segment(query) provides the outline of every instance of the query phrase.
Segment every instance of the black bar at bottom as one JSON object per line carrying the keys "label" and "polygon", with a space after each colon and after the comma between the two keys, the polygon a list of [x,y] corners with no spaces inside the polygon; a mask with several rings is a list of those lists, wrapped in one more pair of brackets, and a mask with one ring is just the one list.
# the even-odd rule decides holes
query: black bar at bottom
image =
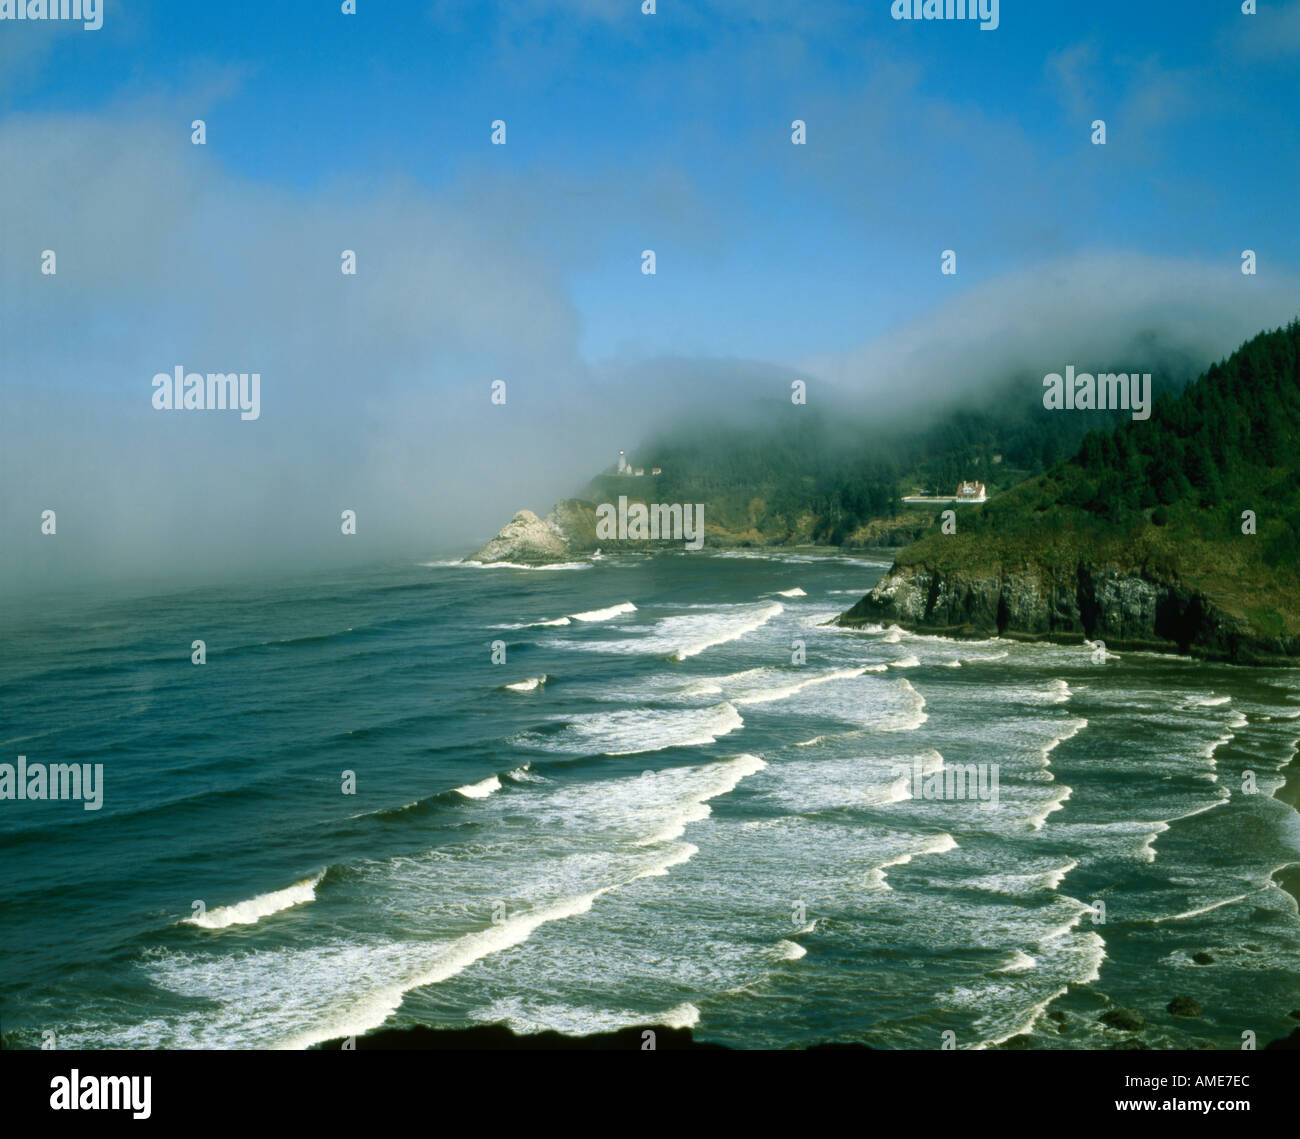
{"label": "black bar at bottom", "polygon": [[463,1113],[485,1113],[483,1122],[547,1124],[568,1113],[607,1129],[698,1126],[697,1108],[724,1113],[732,1126],[752,1114],[769,1127],[781,1117],[807,1122],[851,1108],[867,1126],[877,1111],[913,1113],[929,1127],[983,1118],[1002,1126],[1071,1118],[1091,1123],[1134,1115],[1147,1125],[1200,1118],[1217,1127],[1243,1116],[1254,1123],[1293,1122],[1297,1047],[1250,1051],[1125,1052],[929,1051],[891,1052],[849,1048],[796,1051],[715,1051],[693,1056],[656,1054],[689,1050],[667,1045],[535,1050],[519,1056],[506,1051],[325,1049],[302,1052],[142,1052],[0,1051],[0,1096],[6,1128],[72,1123],[95,1127],[109,1120],[141,1124],[211,1122],[382,1127],[396,1112],[433,1110],[428,1123],[441,1131]]}

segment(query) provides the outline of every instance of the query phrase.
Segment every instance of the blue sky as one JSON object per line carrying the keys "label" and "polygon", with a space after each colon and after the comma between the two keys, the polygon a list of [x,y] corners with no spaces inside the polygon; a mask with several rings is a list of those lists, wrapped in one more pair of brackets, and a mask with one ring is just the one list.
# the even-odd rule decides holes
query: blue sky
{"label": "blue sky", "polygon": [[[130,114],[131,104],[164,102],[180,120],[204,116],[211,132],[206,159],[236,176],[308,196],[324,185],[408,178],[435,194],[478,193],[484,183],[511,197],[534,182],[556,222],[554,247],[535,233],[572,293],[586,358],[661,352],[740,354],[788,360],[850,347],[970,285],[1034,261],[1099,246],[1230,262],[1247,246],[1261,246],[1261,268],[1295,262],[1300,231],[1289,223],[1298,163],[1294,129],[1300,9],[1265,3],[1257,16],[1242,16],[1238,4],[1003,3],[996,32],[963,23],[893,21],[888,0],[798,5],[765,0],[662,4],[646,17],[634,0],[523,0],[507,5],[361,0],[357,16],[343,16],[338,3],[182,5],[109,0],[101,32],[56,35],[56,47],[8,83],[7,110]],[[649,282],[637,272],[641,248],[656,249],[660,272]],[[940,250],[959,251],[958,280],[937,274]],[[1090,120],[1106,118],[1111,136],[1105,149],[1088,143]],[[489,146],[489,122],[507,121],[508,145]],[[808,121],[808,146],[790,145],[790,121]],[[570,234],[588,210],[599,223],[584,240]],[[0,31],[11,39],[38,30],[10,23]]]}
{"label": "blue sky", "polygon": [[[0,576],[47,577],[68,564],[214,566],[237,550],[291,561],[334,540],[340,503],[362,510],[357,549],[481,542],[521,505],[541,511],[666,422],[725,418],[738,392],[786,399],[790,374],[867,401],[874,415],[903,414],[1000,378],[1122,359],[1132,344],[1160,342],[1206,363],[1299,309],[1296,135],[1300,0],[1241,14],[1239,2],[1001,4],[996,31],[967,22],[893,21],[890,0],[660,0],[652,17],[634,0],[361,0],[353,17],[335,1],[199,4],[105,0],[102,30],[0,20],[0,373],[7,408],[0,430],[0,528],[26,534],[32,513],[57,500],[69,511],[66,542],[0,549]],[[255,423],[157,414],[149,404],[151,376],[176,367],[262,374],[262,417]],[[508,407],[486,401],[494,379],[510,383]],[[341,250],[357,251],[358,276],[339,274]],[[207,146],[190,145],[192,119],[207,121]],[[958,275],[940,275],[942,250],[957,251]],[[1258,276],[1240,274],[1245,248],[1259,254]],[[58,252],[57,276],[38,272],[45,249]],[[791,145],[792,120],[807,122],[807,146]],[[641,274],[641,250],[656,250],[657,275]],[[1095,118],[1109,127],[1106,147],[1089,143]],[[507,145],[490,145],[493,120],[507,122]]]}

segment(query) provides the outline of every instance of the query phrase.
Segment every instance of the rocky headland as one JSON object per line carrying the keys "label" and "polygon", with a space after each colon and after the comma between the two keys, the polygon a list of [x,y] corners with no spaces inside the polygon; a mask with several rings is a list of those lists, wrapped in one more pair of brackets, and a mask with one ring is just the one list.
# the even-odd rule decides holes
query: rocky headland
{"label": "rocky headland", "polygon": [[1093,566],[1081,561],[1071,565],[1023,564],[976,571],[922,563],[896,564],[871,592],[836,620],[837,625],[895,624],[910,630],[948,636],[990,637],[1067,642],[1102,641],[1108,649],[1168,651],[1235,663],[1293,665],[1300,654],[1300,635],[1260,628],[1244,616],[1230,612],[1189,583],[1134,565]]}
{"label": "rocky headland", "polygon": [[530,510],[522,509],[484,547],[464,560],[482,564],[509,563],[528,565],[561,563],[594,552],[598,547],[596,540],[596,511],[592,504],[575,498],[560,501],[543,519]]}

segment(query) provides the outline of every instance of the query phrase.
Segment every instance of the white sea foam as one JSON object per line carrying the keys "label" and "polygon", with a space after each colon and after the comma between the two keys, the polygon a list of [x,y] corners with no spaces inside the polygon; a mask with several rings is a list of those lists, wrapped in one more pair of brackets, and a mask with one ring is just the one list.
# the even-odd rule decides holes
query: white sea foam
{"label": "white sea foam", "polygon": [[1056,989],[1041,1000],[1033,1005],[1018,1019],[1008,1027],[989,1039],[983,1041],[977,1046],[977,1050],[1001,1044],[1014,1037],[1030,1032],[1055,1000],[1069,991],[1067,987],[1063,986]]}
{"label": "white sea foam", "polygon": [[623,602],[605,608],[571,614],[572,620],[587,623],[602,622],[623,614],[635,612],[637,607],[632,602]]}
{"label": "white sea foam", "polygon": [[1100,935],[1093,931],[1087,931],[1082,935],[1083,945],[1081,949],[1081,954],[1087,965],[1080,978],[1076,983],[1081,984],[1091,984],[1099,980],[1101,967],[1107,958],[1105,941]]}
{"label": "white sea foam", "polygon": [[530,571],[552,571],[585,570],[592,568],[590,562],[581,562],[542,564],[534,565],[501,561],[488,563],[466,560],[457,562],[436,561],[419,563],[421,566],[433,568],[449,568],[510,569]]}
{"label": "white sea foam", "polygon": [[280,1039],[272,1046],[279,1049],[303,1049],[326,1040],[362,1034],[380,1026],[399,1006],[405,993],[412,989],[434,984],[451,978],[481,959],[525,942],[537,928],[549,922],[563,920],[587,913],[596,899],[612,887],[607,887],[518,914],[502,922],[427,951],[427,959],[407,963],[401,979],[343,999],[345,1007],[333,1009],[314,1026]]}
{"label": "white sea foam", "polygon": [[1072,795],[1072,788],[1062,784],[1051,797],[1047,799],[1040,805],[1040,809],[1031,814],[1027,820],[1033,830],[1041,830],[1045,824],[1049,815],[1063,808],[1064,804]]}
{"label": "white sea foam", "polygon": [[[302,947],[255,950],[236,959],[169,952],[151,961],[151,977],[160,987],[205,1001],[204,1011],[190,1015],[164,1038],[196,1045],[230,1039],[230,1031],[283,1048],[300,1048],[339,1036],[356,1035],[382,1024],[412,989],[445,982],[475,964],[524,942],[542,924],[580,917],[604,894],[662,874],[697,853],[693,845],[676,840],[649,848],[626,845],[634,836],[664,831],[673,818],[694,818],[699,802],[726,792],[764,764],[756,755],[740,755],[720,762],[537,792],[530,828],[520,828],[506,848],[442,847],[424,856],[395,858],[363,867],[370,880],[363,892],[379,909],[399,903],[405,913],[419,908],[424,936],[388,941],[359,930]],[[456,924],[485,922],[494,897],[519,897],[503,921],[432,941],[425,939],[449,919]],[[243,1013],[252,1000],[279,1011],[276,1018],[248,1018]],[[692,1023],[695,1013],[681,1004],[668,1023]],[[282,1036],[285,1022],[301,1027]]]}
{"label": "white sea foam", "polygon": [[619,603],[608,607],[576,613],[552,619],[533,622],[523,625],[507,625],[503,628],[539,628],[568,626],[574,622],[587,623],[604,622],[618,616],[636,611],[637,607],[629,601]]}
{"label": "white sea foam", "polygon": [[802,554],[772,549],[730,549],[713,552],[710,556],[723,559],[762,560],[795,565],[820,564],[838,566],[862,566],[874,568],[886,568],[892,563],[888,561],[859,558],[827,553],[819,553]]}
{"label": "white sea foam", "polygon": [[[782,934],[746,938],[752,931],[742,920],[729,917],[699,936],[678,931],[661,946],[663,959],[652,976],[626,972],[641,942],[636,940],[636,924],[626,924],[620,911],[652,913],[670,923],[680,918],[697,880],[719,884],[718,914],[744,911],[720,902],[746,896],[727,879],[741,867],[754,868],[750,897],[761,899],[786,878],[798,884],[792,897],[808,898],[810,909],[830,898],[853,896],[844,886],[859,887],[864,878],[881,892],[857,900],[913,935],[943,929],[944,915],[932,914],[915,930],[906,929],[923,908],[901,883],[890,894],[884,868],[909,862],[917,853],[895,854],[900,845],[939,837],[909,835],[905,829],[917,814],[908,807],[885,805],[879,817],[890,819],[891,826],[865,827],[857,820],[833,813],[784,819],[786,829],[753,832],[742,846],[743,823],[719,808],[713,818],[697,796],[708,763],[697,769],[669,768],[650,774],[646,786],[660,789],[646,796],[635,778],[608,775],[625,765],[611,763],[559,768],[554,780],[484,799],[469,809],[475,819],[496,812],[507,825],[505,830],[475,828],[474,842],[484,843],[471,854],[467,843],[464,862],[483,862],[483,875],[475,880],[468,868],[447,887],[442,872],[424,874],[429,884],[410,889],[405,880],[382,895],[383,912],[402,916],[403,940],[382,940],[395,925],[377,920],[371,929],[346,927],[353,917],[345,907],[335,908],[336,891],[322,891],[322,901],[291,921],[320,921],[321,952],[257,951],[258,970],[232,960],[219,936],[191,939],[211,943],[210,962],[196,961],[186,967],[175,954],[165,987],[203,1001],[202,1015],[161,1015],[137,1026],[141,1033],[171,1033],[174,1046],[192,1032],[195,1043],[211,1045],[244,1038],[270,1044],[277,1032],[332,1035],[329,1025],[362,1023],[384,1010],[384,986],[395,985],[398,996],[431,970],[444,972],[451,966],[452,941],[463,950],[471,948],[452,936],[464,933],[436,906],[439,898],[451,899],[476,921],[487,923],[485,899],[510,898],[510,919],[530,912],[564,912],[564,902],[627,887],[624,893],[588,904],[589,917],[572,917],[575,929],[557,928],[550,937],[536,937],[526,951],[531,965],[550,947],[561,946],[571,955],[572,946],[585,946],[591,951],[580,959],[593,970],[573,969],[589,983],[566,988],[566,973],[547,964],[518,985],[519,998],[503,983],[519,950],[490,962],[496,950],[486,946],[474,969],[445,990],[446,1006],[476,1020],[488,992],[495,1001],[521,1000],[521,1021],[562,1031],[591,1031],[582,1018],[614,1019],[627,1024],[665,1023],[663,1010],[694,991],[683,982],[673,985],[673,971],[701,958],[701,948],[718,950],[718,974],[729,984],[755,976],[778,977],[796,941],[771,943]],[[920,867],[929,890],[950,882],[964,887],[975,884],[970,875],[982,875],[988,887],[1013,898],[983,897],[956,889],[943,896],[947,918],[952,919],[952,907],[969,906],[973,915],[988,910],[989,921],[972,915],[969,924],[952,920],[952,942],[959,945],[954,974],[975,972],[976,978],[961,978],[973,993],[981,993],[990,1018],[977,1037],[963,1036],[964,1041],[1003,1039],[1037,1020],[1064,982],[1077,983],[1098,973],[1098,962],[1104,959],[1104,943],[1077,923],[1035,948],[1043,911],[1057,900],[1032,891],[1058,891],[1071,865],[1058,853],[1047,858],[1044,851],[1069,851],[1086,864],[1116,856],[1153,857],[1160,823],[1132,822],[1091,830],[1053,818],[1052,841],[1044,848],[1037,837],[1025,834],[1023,792],[1029,792],[1029,807],[1042,808],[1037,796],[1061,790],[1060,785],[1026,786],[1022,780],[1041,776],[1033,769],[1037,749],[1046,763],[1068,727],[1081,731],[1087,720],[1069,720],[1074,709],[1003,707],[1006,693],[1025,681],[1047,698],[1034,703],[1063,703],[1041,689],[1054,672],[1069,667],[1046,655],[1045,669],[1032,652],[1015,645],[1013,666],[989,679],[988,696],[1012,727],[1004,737],[991,725],[986,738],[1006,751],[1004,806],[1015,804],[1019,837],[999,825],[995,843],[985,844],[983,835],[960,840],[965,849],[938,863]],[[800,714],[793,731],[805,737],[795,748],[831,744],[814,751],[784,750],[744,794],[757,805],[771,801],[771,788],[780,785],[795,811],[811,812],[822,804],[843,806],[845,797],[836,790],[846,787],[851,798],[861,791],[863,801],[891,788],[889,780],[873,785],[864,778],[856,784],[843,779],[856,761],[864,774],[878,775],[882,754],[844,758],[845,751],[907,750],[908,737],[877,735],[879,724],[912,717],[911,692],[924,701],[900,676],[863,676],[860,666],[841,676],[777,667],[764,667],[707,679],[687,694],[722,697],[756,721],[744,705],[791,698],[791,712]],[[1087,796],[1086,810],[1064,812],[1067,820],[1077,814],[1100,820],[1159,813],[1163,819],[1195,805],[1197,811],[1208,811],[1225,799],[1200,807],[1206,796],[1188,793],[1189,785],[1177,769],[1190,758],[1203,769],[1213,750],[1202,760],[1208,737],[1241,715],[1230,708],[1218,713],[1213,705],[1192,705],[1206,711],[1179,714],[1170,704],[1167,688],[1152,705],[1165,719],[1141,721],[1127,736],[1117,730],[1114,750],[1099,748],[1090,765],[1109,763],[1120,773],[1118,784],[1101,783],[1099,794]],[[675,668],[659,665],[654,674],[674,677],[674,694],[646,697],[647,678],[631,670],[607,687],[622,689],[624,702],[660,710],[690,688],[689,675],[699,667]],[[1215,901],[1218,892],[1193,874],[1194,888],[1177,899],[1188,910],[1160,920],[1176,922],[1252,897],[1248,895]],[[948,750],[943,741],[949,722],[944,713],[959,678],[944,676],[946,684],[935,678],[933,692],[919,679],[931,702],[933,739]],[[536,871],[561,868],[553,890],[515,894],[516,884]],[[933,647],[909,634],[904,643],[926,662],[945,663],[957,650]],[[1080,706],[1086,697],[1099,734],[1110,730],[1105,699],[1091,705],[1096,690],[1075,697]],[[671,775],[689,770],[692,794],[666,795]],[[1150,777],[1127,804],[1119,789],[1133,772]],[[1189,742],[1183,730],[1167,745],[1155,738],[1156,729],[1174,731],[1180,721],[1196,733]],[[863,645],[840,641],[826,663],[852,658],[849,651]],[[520,769],[500,777],[500,782],[541,780],[540,776]],[[975,721],[952,721],[968,740],[977,741]],[[961,955],[961,947],[976,944],[985,952],[981,964]],[[694,856],[700,874],[669,872]],[[599,860],[608,852],[636,862],[607,865]],[[1236,757],[1220,753],[1225,784]],[[242,983],[222,984],[219,973],[232,968]],[[814,757],[827,756],[804,770],[783,769]],[[1248,752],[1265,750],[1251,734],[1242,741]],[[1187,867],[1162,845],[1161,863],[1168,857],[1180,871]],[[284,964],[280,988],[260,978],[274,974]],[[798,699],[798,690],[817,683],[813,699]],[[576,776],[563,803],[554,791]],[[1023,927],[1007,925],[1006,914],[1022,914]],[[406,933],[407,920],[418,914],[417,936]],[[948,939],[935,940],[936,954],[952,950]],[[606,784],[623,786],[616,798],[606,799]],[[982,989],[978,977],[1001,984],[1003,989]],[[614,986],[636,976],[643,988]],[[820,879],[813,850],[819,851],[825,872]],[[260,1016],[258,1008],[275,1008],[278,1018]],[[1236,698],[1256,722],[1255,706]],[[1163,911],[1179,908],[1162,893]],[[543,852],[531,863],[531,841]],[[777,696],[785,680],[798,686]],[[813,766],[824,766],[819,789]],[[939,823],[963,835],[956,821]],[[1058,775],[1066,766],[1064,755],[1056,758]],[[1280,739],[1289,725],[1271,726]],[[525,818],[534,837],[523,839]],[[778,640],[769,630],[762,647]],[[894,875],[908,884],[917,874]],[[704,986],[691,999],[703,1004]],[[616,634],[592,629],[591,635],[612,637]],[[504,699],[519,708],[533,702]],[[856,731],[836,730],[836,720]],[[651,725],[655,732],[668,726],[667,721]],[[441,937],[443,944],[435,946],[425,938]],[[1058,737],[1040,747],[1050,731]],[[946,850],[958,845],[948,834]],[[531,810],[534,803],[542,806],[535,819]],[[800,615],[816,605],[806,602],[800,611]],[[930,734],[909,739],[930,742]],[[687,1018],[692,1006],[678,1006]],[[542,612],[568,606],[549,604]],[[662,713],[668,717],[684,710],[679,708]],[[1172,771],[1174,783],[1160,781]],[[348,942],[365,942],[359,951]],[[721,680],[711,692],[704,686]],[[710,671],[725,673],[726,664]],[[558,911],[544,909],[553,901]],[[716,654],[729,662],[732,654]],[[328,925],[342,916],[336,929]],[[588,999],[599,1007],[585,1008]]]}
{"label": "white sea foam", "polygon": [[1067,992],[1069,984],[1086,985],[1099,979],[1101,966],[1105,959],[1105,943],[1096,932],[1078,930],[1079,922],[1091,911],[1073,899],[1061,899],[1058,906],[1073,906],[1075,912],[1071,920],[1041,936],[1034,942],[1032,954],[1013,946],[1008,961],[989,975],[998,979],[983,986],[957,990],[945,995],[956,1005],[982,1011],[974,1026],[982,1039],[977,1049],[995,1045],[1032,1030],[1053,1002]]}
{"label": "white sea foam", "polygon": [[688,824],[700,821],[708,817],[712,811],[707,802],[700,800],[691,802],[683,807],[680,813],[670,818],[661,829],[637,841],[637,845],[650,846],[678,839],[683,835]]}
{"label": "white sea foam", "polygon": [[1213,765],[1217,766],[1217,762],[1216,753],[1219,748],[1233,740],[1235,736],[1232,732],[1228,732],[1226,735],[1218,737],[1209,743],[1206,747],[1204,754],[1205,758]]}
{"label": "white sea foam", "polygon": [[875,888],[892,891],[886,879],[886,871],[892,867],[906,865],[916,858],[944,853],[958,848],[958,844],[951,834],[944,833],[933,835],[921,836],[919,845],[911,850],[888,858],[868,872],[864,884],[869,888]]}
{"label": "white sea foam", "polygon": [[1011,973],[1022,972],[1036,968],[1038,963],[1036,959],[1015,948],[1012,952],[1010,960],[994,972],[1001,973]]}
{"label": "white sea foam", "polygon": [[923,766],[934,756],[941,767],[943,758],[929,752],[927,756],[882,758],[862,757],[785,761],[777,770],[779,780],[766,797],[793,812],[805,813],[846,809],[866,809],[884,807],[911,799],[912,760]]}
{"label": "white sea foam", "polygon": [[962,884],[968,888],[981,890],[1013,897],[1024,897],[1039,891],[1058,889],[1065,876],[1079,865],[1075,859],[1064,864],[1043,870],[1020,872],[1001,872],[968,879]]}
{"label": "white sea foam", "polygon": [[1117,820],[1103,823],[1057,823],[1062,841],[1085,844],[1084,848],[1094,853],[1103,853],[1109,857],[1129,857],[1148,862],[1154,861],[1155,853],[1150,844],[1170,826],[1165,820]]}
{"label": "white sea foam", "polygon": [[664,1011],[625,1008],[613,1009],[541,999],[537,994],[497,996],[486,1004],[466,1012],[470,1020],[481,1024],[504,1025],[517,1035],[526,1036],[549,1031],[576,1038],[651,1024],[671,1028],[689,1028],[698,1023],[700,1012],[693,1004],[685,1002]]}
{"label": "white sea foam", "polygon": [[182,923],[209,929],[221,929],[233,925],[246,925],[255,924],[263,918],[290,908],[316,900],[315,889],[325,875],[323,870],[315,875],[282,889],[257,896],[242,902],[213,909],[200,916],[187,919]]}
{"label": "white sea foam", "polygon": [[[676,854],[670,856],[660,863],[642,870],[633,876],[633,880],[657,877],[666,877],[672,867],[690,860],[698,851],[698,847],[688,843],[677,843],[676,848]],[[652,845],[647,842],[641,845]]]}
{"label": "white sea foam", "polygon": [[639,846],[681,836],[687,823],[706,817],[709,811],[707,804],[709,800],[730,792],[745,778],[767,767],[766,762],[754,754],[742,753],[720,763],[701,769],[701,786],[692,789],[692,796],[677,810],[668,816],[668,826],[660,829],[647,839],[640,840]]}
{"label": "white sea foam", "polygon": [[[774,602],[768,605],[749,609],[741,616],[715,621],[707,627],[688,630],[673,655],[679,661],[698,655],[710,648],[739,639],[761,627],[785,609],[782,605]],[[664,623],[677,619],[667,618]],[[676,639],[670,634],[665,634],[671,639]]]}
{"label": "white sea foam", "polygon": [[1020,698],[1028,702],[1060,704],[1068,702],[1072,694],[1068,682],[1063,679],[1058,678],[1053,680],[1044,688],[1023,690],[1019,693]]}
{"label": "white sea foam", "polygon": [[413,800],[396,808],[382,807],[366,811],[353,814],[347,816],[348,821],[354,819],[402,812],[417,806],[423,800]]}
{"label": "white sea foam", "polygon": [[807,596],[806,592],[800,588],[796,587],[791,589],[777,592],[779,596],[790,598],[801,597]]}
{"label": "white sea foam", "polygon": [[698,655],[709,649],[741,638],[755,631],[784,611],[783,603],[774,602],[711,606],[704,610],[660,618],[649,632],[632,631],[617,640],[589,641],[557,641],[556,646],[581,651],[626,654],[652,654],[668,656],[679,662]]}
{"label": "white sea foam", "polygon": [[[1043,746],[1040,752],[1041,758],[1044,768],[1050,767],[1050,760],[1051,754],[1060,744],[1073,738],[1090,724],[1088,720],[1080,717],[1067,722],[1066,730],[1061,734],[1052,738],[1048,743]],[[1055,776],[1050,776],[1053,780]]]}
{"label": "white sea foam", "polygon": [[866,670],[863,666],[826,670],[803,676],[796,670],[785,670],[773,668],[758,668],[721,677],[709,678],[696,682],[685,690],[686,694],[721,695],[736,705],[750,705],[781,701],[812,687],[860,675]]}
{"label": "white sea foam", "polygon": [[674,710],[626,709],[605,713],[587,713],[556,720],[564,725],[553,733],[530,731],[516,736],[512,742],[517,745],[552,752],[579,755],[601,754],[610,756],[639,754],[677,747],[707,745],[743,726],[743,718],[732,704],[725,701],[708,708]]}
{"label": "white sea foam", "polygon": [[506,777],[516,782],[547,782],[544,777],[532,771],[530,763],[526,763],[508,772]]}
{"label": "white sea foam", "polygon": [[907,697],[907,707],[895,718],[887,722],[875,725],[883,730],[896,731],[914,730],[929,719],[924,710],[926,703],[925,699],[905,678],[899,682],[903,686]]}
{"label": "white sea foam", "polygon": [[547,679],[546,674],[542,675],[517,682],[504,685],[505,690],[520,692],[534,691],[545,684]]}
{"label": "white sea foam", "polygon": [[1046,872],[1041,876],[1040,882],[1043,888],[1054,890],[1058,888],[1065,876],[1080,864],[1072,859],[1061,866]]}
{"label": "white sea foam", "polygon": [[483,799],[501,788],[501,783],[498,775],[492,775],[476,783],[454,788],[457,793],[468,799]]}
{"label": "white sea foam", "polygon": [[[267,960],[243,959],[236,968],[247,977],[208,973],[195,978],[184,963],[164,969],[156,979],[172,990],[200,993],[213,984],[240,994],[251,978],[283,977],[285,986],[298,974],[315,978],[314,990],[335,999],[331,1006],[296,1018],[311,1025],[274,1041],[275,1048],[303,1048],[327,1039],[363,1033],[384,1023],[409,990],[447,981],[474,964],[524,942],[542,925],[585,915],[600,897],[644,879],[660,877],[698,852],[692,844],[666,840],[649,850],[644,842],[630,848],[634,859],[565,859],[550,872],[535,875],[539,887],[554,891],[585,877],[591,884],[587,889],[509,913],[504,921],[440,942],[408,941],[360,946],[345,944],[263,954]],[[744,753],[719,762],[541,793],[536,814],[537,834],[555,833],[552,815],[574,825],[583,814],[590,816],[585,833],[606,843],[616,834],[629,837],[628,827],[641,827],[651,837],[682,829],[677,824],[699,817],[699,807],[707,800],[731,791],[741,780],[766,766],[760,757]],[[409,899],[411,890],[423,888],[439,898],[449,887],[445,874],[454,867],[466,882],[482,890],[485,867],[478,858],[451,861],[454,852],[442,850],[424,860],[394,859],[389,874],[404,870],[399,896]],[[684,1003],[665,1015],[661,1023],[684,1027],[696,1022],[698,1010]],[[510,859],[491,868],[519,890],[519,865]]]}
{"label": "white sea foam", "polygon": [[1262,891],[1250,891],[1250,892],[1238,895],[1215,902],[1181,913],[1161,918],[1153,919],[1153,924],[1163,924],[1203,915],[1228,905],[1234,904],[1253,896]]}
{"label": "white sea foam", "polygon": [[928,719],[925,699],[906,678],[901,677],[887,681],[862,676],[829,683],[819,689],[817,704],[820,713],[855,725],[860,728],[886,732],[910,731],[920,727]]}
{"label": "white sea foam", "polygon": [[1217,796],[1211,803],[1199,805],[1183,813],[1167,818],[1164,822],[1168,824],[1208,812],[1230,801],[1232,797],[1231,792],[1226,788],[1216,786]]}
{"label": "white sea foam", "polygon": [[683,1003],[661,1014],[657,1019],[657,1023],[672,1028],[690,1028],[698,1024],[700,1017],[700,1010],[694,1005],[688,1002]]}

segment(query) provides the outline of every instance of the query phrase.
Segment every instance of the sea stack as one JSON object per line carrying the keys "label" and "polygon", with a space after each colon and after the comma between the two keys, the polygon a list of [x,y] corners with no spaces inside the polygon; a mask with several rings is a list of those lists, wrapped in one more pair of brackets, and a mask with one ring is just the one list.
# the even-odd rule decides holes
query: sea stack
{"label": "sea stack", "polygon": [[595,512],[591,504],[569,498],[558,503],[544,519],[527,509],[520,509],[505,527],[480,550],[464,560],[480,564],[515,563],[526,565],[551,564],[570,560],[595,550]]}

